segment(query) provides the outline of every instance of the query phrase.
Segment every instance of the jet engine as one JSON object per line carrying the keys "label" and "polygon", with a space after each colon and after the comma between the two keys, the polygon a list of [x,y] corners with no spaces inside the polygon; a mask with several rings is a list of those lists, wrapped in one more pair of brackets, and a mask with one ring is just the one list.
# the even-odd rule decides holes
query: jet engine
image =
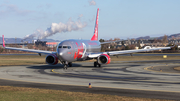
{"label": "jet engine", "polygon": [[58,62],[58,57],[54,54],[50,54],[46,56],[46,63],[52,65],[56,65]]}
{"label": "jet engine", "polygon": [[105,54],[101,54],[98,58],[98,63],[101,64],[109,64],[111,61],[111,59],[109,55]]}

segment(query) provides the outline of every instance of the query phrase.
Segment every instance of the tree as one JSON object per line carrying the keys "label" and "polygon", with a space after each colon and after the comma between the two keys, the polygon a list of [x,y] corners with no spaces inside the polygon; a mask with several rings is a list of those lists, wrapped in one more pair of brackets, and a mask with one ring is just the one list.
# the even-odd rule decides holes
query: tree
{"label": "tree", "polygon": [[120,38],[114,38],[114,41],[116,41],[120,40]]}
{"label": "tree", "polygon": [[105,40],[104,39],[100,39],[99,42],[105,42]]}
{"label": "tree", "polygon": [[33,45],[29,44],[27,45],[28,49],[33,49]]}
{"label": "tree", "polygon": [[167,45],[165,44],[168,43],[168,39],[167,35],[164,35],[162,41],[163,45]]}
{"label": "tree", "polygon": [[135,45],[128,45],[129,47],[129,49],[135,49]]}
{"label": "tree", "polygon": [[154,43],[161,43],[162,41],[162,40],[155,38],[153,42]]}
{"label": "tree", "polygon": [[125,46],[125,50],[129,50],[129,46]]}
{"label": "tree", "polygon": [[139,39],[137,45],[140,50],[142,48],[140,44],[140,40]]}

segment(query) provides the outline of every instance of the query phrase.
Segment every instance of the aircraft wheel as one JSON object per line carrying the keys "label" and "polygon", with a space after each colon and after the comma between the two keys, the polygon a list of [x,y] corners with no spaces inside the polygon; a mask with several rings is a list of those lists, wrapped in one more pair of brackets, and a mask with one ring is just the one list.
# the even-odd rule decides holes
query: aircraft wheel
{"label": "aircraft wheel", "polygon": [[98,64],[99,67],[101,67],[101,64]]}
{"label": "aircraft wheel", "polygon": [[94,62],[94,67],[97,67],[97,62]]}
{"label": "aircraft wheel", "polygon": [[68,66],[71,67],[72,67],[72,63],[68,63]]}

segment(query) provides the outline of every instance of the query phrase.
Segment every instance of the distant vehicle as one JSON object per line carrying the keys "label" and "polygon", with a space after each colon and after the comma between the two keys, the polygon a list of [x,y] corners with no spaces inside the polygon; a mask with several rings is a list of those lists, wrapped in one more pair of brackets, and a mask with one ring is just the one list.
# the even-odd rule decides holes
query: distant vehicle
{"label": "distant vehicle", "polygon": [[104,42],[100,43],[98,40],[98,23],[99,11],[99,7],[97,10],[97,13],[95,25],[94,34],[91,39],[92,40],[78,40],[74,39],[66,40],[63,41],[58,44],[56,52],[50,51],[36,50],[32,49],[28,49],[9,47],[5,47],[4,36],[3,34],[3,47],[6,49],[23,51],[39,53],[40,54],[47,54],[46,58],[45,59],[47,64],[53,65],[57,64],[59,60],[63,64],[65,69],[67,69],[68,65],[70,67],[72,66],[72,62],[77,61],[83,61],[92,59],[96,59],[96,61],[94,63],[94,67],[98,67],[97,66],[101,67],[102,64],[108,64],[112,61],[111,60],[110,56],[113,55],[125,54],[137,52],[141,52],[150,51],[167,49],[171,49],[171,47],[154,48],[146,49],[132,50],[114,51],[104,52],[100,52],[101,48],[101,44],[105,44],[109,42]]}

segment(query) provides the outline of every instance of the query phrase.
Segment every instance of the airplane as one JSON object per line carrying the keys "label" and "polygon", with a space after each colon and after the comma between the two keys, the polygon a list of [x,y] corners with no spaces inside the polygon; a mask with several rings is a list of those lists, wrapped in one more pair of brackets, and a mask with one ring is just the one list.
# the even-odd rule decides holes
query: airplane
{"label": "airplane", "polygon": [[144,49],[140,49],[136,50],[137,49],[131,50],[115,51],[103,52],[99,51],[101,50],[101,45],[103,44],[110,43],[108,42],[102,42],[102,43],[98,41],[98,27],[99,11],[99,7],[97,10],[96,20],[95,23],[94,34],[91,39],[92,40],[81,40],[73,39],[65,40],[59,43],[57,47],[56,52],[52,51],[36,50],[32,49],[28,49],[11,47],[6,47],[5,44],[4,39],[4,35],[2,35],[3,41],[3,47],[6,49],[12,50],[16,50],[30,52],[38,53],[39,55],[43,54],[47,54],[46,58],[45,59],[47,64],[54,65],[58,64],[59,60],[64,67],[64,69],[67,69],[68,65],[70,67],[72,67],[72,62],[77,61],[83,61],[87,60],[96,59],[96,60],[94,63],[94,67],[98,67],[97,66],[101,67],[101,65],[108,64],[112,61],[111,60],[110,56],[115,55],[125,54],[129,54],[138,52],[142,52],[158,50],[171,49],[172,47],[153,48]]}

